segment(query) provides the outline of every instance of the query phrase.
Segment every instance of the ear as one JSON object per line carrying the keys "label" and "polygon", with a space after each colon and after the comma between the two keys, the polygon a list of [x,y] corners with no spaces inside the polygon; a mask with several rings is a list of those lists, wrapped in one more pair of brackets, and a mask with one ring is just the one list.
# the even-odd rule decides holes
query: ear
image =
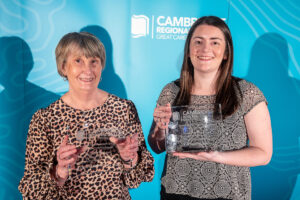
{"label": "ear", "polygon": [[67,79],[67,73],[66,68],[66,64],[67,63],[63,62],[61,67],[61,71],[64,77]]}

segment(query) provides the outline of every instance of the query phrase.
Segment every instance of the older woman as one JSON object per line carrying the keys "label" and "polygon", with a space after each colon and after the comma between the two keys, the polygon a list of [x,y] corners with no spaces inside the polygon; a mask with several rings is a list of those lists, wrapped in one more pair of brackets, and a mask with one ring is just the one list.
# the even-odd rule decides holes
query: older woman
{"label": "older woman", "polygon": [[61,76],[68,80],[70,90],[58,100],[51,104],[46,108],[38,110],[33,116],[30,125],[27,140],[27,144],[24,176],[21,181],[19,187],[24,199],[131,199],[127,188],[137,188],[142,181],[151,181],[154,175],[153,158],[146,148],[145,142],[136,108],[131,101],[122,99],[99,89],[98,85],[101,78],[101,73],[105,65],[105,52],[103,44],[93,35],[85,32],[78,33],[74,32],[66,35],[61,39],[55,51],[58,71]]}
{"label": "older woman", "polygon": [[214,16],[205,16],[197,20],[192,26],[187,36],[180,79],[167,84],[162,91],[158,100],[158,104],[154,112],[154,120],[149,137],[149,142],[153,150],[157,153],[165,152],[165,130],[168,126],[171,114],[171,105],[196,105],[208,103],[216,103],[221,104],[223,117],[223,131],[217,132],[217,137],[214,141],[215,149],[209,152],[176,152],[172,154],[167,154],[162,181],[161,199],[165,200],[188,199],[192,200],[201,199],[216,199],[247,200],[251,199],[251,188],[250,167],[269,164],[272,154],[272,134],[270,117],[266,100],[262,92],[252,83],[232,76],[233,62],[233,44],[230,30],[223,20]]}

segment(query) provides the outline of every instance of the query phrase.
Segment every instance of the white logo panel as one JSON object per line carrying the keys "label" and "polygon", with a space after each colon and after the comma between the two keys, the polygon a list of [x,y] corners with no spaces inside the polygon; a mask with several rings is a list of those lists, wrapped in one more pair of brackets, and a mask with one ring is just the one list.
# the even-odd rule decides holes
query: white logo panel
{"label": "white logo panel", "polygon": [[132,36],[133,38],[146,37],[149,33],[149,18],[147,16],[143,15],[133,15],[131,18],[131,30]]}

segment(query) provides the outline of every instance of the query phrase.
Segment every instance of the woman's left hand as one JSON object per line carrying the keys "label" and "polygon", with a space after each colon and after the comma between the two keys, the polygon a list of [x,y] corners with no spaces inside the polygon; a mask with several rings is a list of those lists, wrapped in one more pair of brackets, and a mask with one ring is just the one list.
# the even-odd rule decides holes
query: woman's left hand
{"label": "woman's left hand", "polygon": [[137,152],[139,148],[138,145],[138,134],[136,134],[132,136],[128,136],[124,139],[119,139],[115,137],[110,137],[110,141],[115,144],[118,150],[122,160],[126,162],[133,162],[130,164],[135,164],[137,160],[138,155]]}
{"label": "woman's left hand", "polygon": [[176,156],[178,156],[180,158],[191,158],[196,160],[209,161],[213,161],[215,162],[219,159],[217,159],[219,156],[219,152],[217,151],[211,151],[209,152],[195,152],[191,153],[183,152],[175,152],[171,155]]}

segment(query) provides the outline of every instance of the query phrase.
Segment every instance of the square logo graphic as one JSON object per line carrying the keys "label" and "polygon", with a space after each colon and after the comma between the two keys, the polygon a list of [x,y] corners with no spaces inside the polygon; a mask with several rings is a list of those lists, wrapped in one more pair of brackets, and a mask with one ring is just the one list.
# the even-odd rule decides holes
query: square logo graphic
{"label": "square logo graphic", "polygon": [[149,18],[147,16],[143,15],[132,15],[131,20],[131,33],[133,38],[146,37],[148,34],[149,36]]}

